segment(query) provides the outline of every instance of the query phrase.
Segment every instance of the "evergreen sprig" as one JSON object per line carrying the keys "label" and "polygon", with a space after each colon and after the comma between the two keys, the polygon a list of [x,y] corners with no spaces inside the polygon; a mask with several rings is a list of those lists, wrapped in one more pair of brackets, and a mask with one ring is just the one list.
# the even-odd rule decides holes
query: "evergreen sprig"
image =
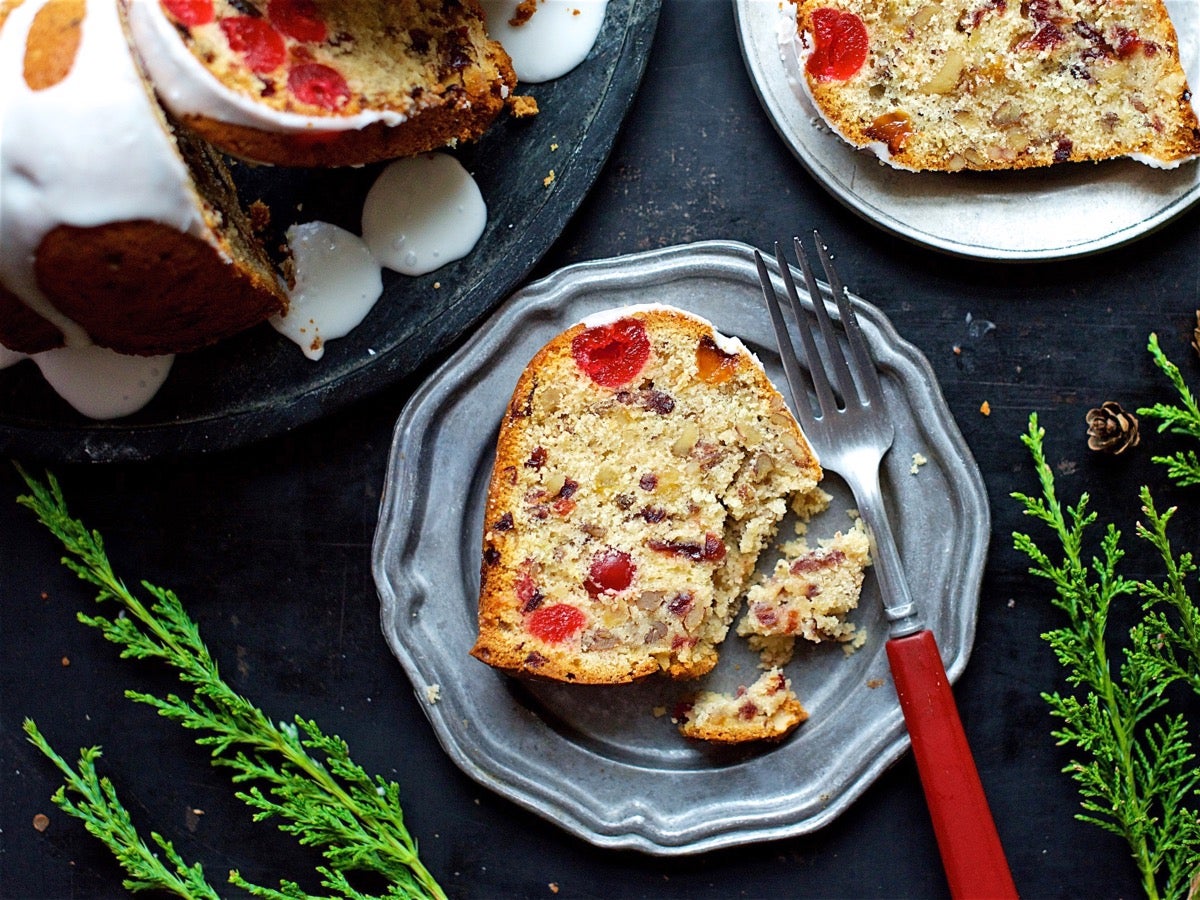
{"label": "evergreen sprig", "polygon": [[109,778],[98,776],[95,764],[102,754],[99,747],[83,748],[75,770],[50,745],[31,719],[25,719],[23,726],[29,740],[61,770],[66,780],[51,797],[55,805],[68,814],[81,820],[88,831],[108,846],[121,866],[129,875],[122,884],[130,892],[150,890],[164,891],[189,900],[219,900],[219,896],[206,879],[199,863],[188,867],[169,841],[153,831],[150,836],[165,858],[165,862],[139,835]]}
{"label": "evergreen sprig", "polygon": [[[1052,733],[1059,745],[1072,747],[1076,756],[1065,769],[1077,783],[1082,800],[1077,818],[1122,837],[1128,844],[1148,898],[1185,896],[1200,863],[1200,820],[1193,805],[1200,779],[1185,717],[1167,712],[1169,686],[1182,680],[1197,687],[1197,612],[1187,593],[1185,580],[1196,571],[1189,554],[1175,555],[1166,531],[1174,510],[1159,513],[1147,488],[1140,493],[1147,524],[1138,525],[1138,534],[1157,549],[1169,573],[1161,584],[1129,580],[1118,572],[1123,555],[1120,531],[1110,524],[1100,538],[1099,553],[1088,560],[1084,546],[1089,528],[1097,522],[1086,492],[1074,507],[1063,507],[1056,493],[1054,476],[1044,454],[1044,432],[1034,414],[1022,439],[1032,456],[1042,495],[1013,494],[1025,513],[1048,527],[1057,545],[1054,559],[1027,534],[1014,533],[1014,546],[1032,560],[1031,574],[1051,581],[1055,592],[1051,602],[1066,615],[1066,624],[1043,635],[1066,672],[1070,693],[1047,692],[1042,695],[1060,724]],[[1140,598],[1143,615],[1131,628],[1116,662],[1110,652],[1118,640],[1108,631],[1113,604],[1133,594]]]}
{"label": "evergreen sprig", "polygon": [[[1167,432],[1200,440],[1200,408],[1195,397],[1186,384],[1178,367],[1169,360],[1160,346],[1156,334],[1150,334],[1148,349],[1154,361],[1174,387],[1179,397],[1178,404],[1159,403],[1138,410],[1139,414],[1160,420],[1158,433]],[[1179,451],[1163,456],[1153,456],[1152,460],[1167,467],[1169,477],[1181,485],[1200,485],[1200,458],[1194,450]]]}
{"label": "evergreen sprig", "polygon": [[[397,784],[370,775],[350,758],[348,747],[339,737],[326,735],[314,721],[298,716],[291,722],[276,722],[225,683],[196,626],[174,593],[142,581],[149,605],[133,594],[113,572],[101,535],[70,516],[60,487],[52,474],[41,484],[17,466],[31,493],[18,498],[63,544],[69,555],[62,561],[83,580],[98,588],[97,601],[114,601],[121,609],[116,616],[78,614],[79,621],[98,629],[106,639],[121,647],[121,657],[158,660],[175,669],[186,691],[164,697],[128,690],[125,696],[155,708],[160,715],[200,734],[195,741],[210,750],[214,764],[232,769],[234,782],[247,787],[236,794],[254,810],[254,820],[274,819],[281,830],[296,837],[301,844],[319,848],[327,864],[316,869],[322,884],[333,896],[364,900],[368,896],[351,887],[346,872],[370,872],[387,881],[384,898],[444,898],[443,891],[418,858],[417,848],[404,823]],[[234,872],[230,881],[259,897],[305,897],[294,882],[282,881],[279,890],[253,885]],[[104,838],[118,832],[104,829],[99,835],[116,854],[121,845]],[[97,807],[98,816],[115,808]],[[139,857],[125,856],[135,866]],[[147,877],[140,868],[133,877]]]}

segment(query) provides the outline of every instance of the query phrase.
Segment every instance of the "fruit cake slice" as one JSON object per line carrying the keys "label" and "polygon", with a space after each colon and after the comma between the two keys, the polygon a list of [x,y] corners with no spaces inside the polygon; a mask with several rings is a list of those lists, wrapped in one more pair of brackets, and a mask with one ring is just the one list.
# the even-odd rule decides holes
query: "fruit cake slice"
{"label": "fruit cake slice", "polygon": [[1070,161],[1093,161],[1128,155],[1155,167],[1173,167],[1200,154],[1200,131],[1180,58],[1177,36],[1161,0],[973,0],[955,5],[919,0],[877,3],[866,0],[799,0],[794,41],[806,91],[832,129],[855,147],[870,149],[893,167],[915,170],[1020,169]]}
{"label": "fruit cake slice", "polygon": [[791,504],[804,515],[822,506],[827,499],[817,486],[822,472],[806,440],[758,361],[740,342],[721,336],[702,318],[664,306],[638,306],[607,312],[574,326],[545,345],[521,375],[501,426],[485,512],[478,640],[471,653],[488,664],[510,672],[581,683],[623,683],[658,672],[685,679],[711,671],[756,561]]}
{"label": "fruit cake slice", "polygon": [[165,106],[179,119],[226,152],[258,162],[306,166],[351,165],[416,154],[479,137],[502,110],[516,82],[507,52],[487,35],[482,8],[473,0],[122,0],[135,46]]}

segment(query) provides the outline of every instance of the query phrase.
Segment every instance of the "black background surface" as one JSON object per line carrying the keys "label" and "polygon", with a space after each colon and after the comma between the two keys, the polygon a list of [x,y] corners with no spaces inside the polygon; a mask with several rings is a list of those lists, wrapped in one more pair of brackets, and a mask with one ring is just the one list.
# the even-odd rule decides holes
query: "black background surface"
{"label": "black background surface", "polygon": [[[1026,897],[1132,897],[1142,893],[1123,841],[1073,820],[1079,804],[1040,692],[1063,688],[1062,673],[1040,635],[1062,621],[1010,538],[1031,526],[1008,493],[1036,490],[1027,455],[1018,438],[1031,411],[1039,412],[1064,498],[1089,490],[1102,521],[1115,521],[1128,535],[1127,575],[1151,576],[1154,562],[1132,541],[1139,483],[1153,482],[1160,505],[1182,504],[1176,537],[1195,545],[1197,492],[1170,489],[1149,456],[1173,446],[1144,421],[1142,446],[1126,459],[1101,458],[1085,449],[1084,412],[1108,399],[1133,409],[1167,397],[1169,389],[1143,349],[1152,330],[1195,385],[1200,368],[1187,344],[1200,292],[1199,214],[1195,209],[1157,234],[1096,257],[1053,264],[996,264],[956,259],[905,243],[856,218],[812,180],[776,137],[742,65],[726,0],[666,0],[642,90],[596,187],[537,269],[540,274],[570,262],[708,238],[734,239],[761,247],[816,226],[835,249],[849,289],[880,307],[932,363],[953,412],[985,475],[993,512],[993,533],[974,652],[955,693],[1018,887]],[[424,861],[452,897],[939,897],[947,891],[911,755],[894,766],[841,818],[817,834],[671,861],[596,849],[475,785],[442,755],[410,686],[381,638],[369,557],[392,425],[419,376],[289,434],[221,454],[132,465],[55,465],[75,514],[104,534],[116,570],[130,583],[142,578],[178,591],[233,685],[278,719],[300,712],[345,738],[363,767],[399,781],[406,818]],[[182,730],[123,698],[125,688],[169,691],[172,679],[158,668],[125,661],[75,614],[91,607],[92,593],[59,565],[60,547],[12,500],[22,489],[15,472],[5,464],[0,471],[0,888],[3,897],[119,897],[121,873],[100,845],[50,803],[57,772],[24,740],[19,723],[28,715],[68,758],[82,745],[103,745],[102,772],[112,777],[139,826],[161,832],[220,884],[230,867],[261,883],[294,877],[311,888],[314,856],[268,826],[251,823],[227,781]],[[38,812],[51,818],[44,834],[31,825]]]}

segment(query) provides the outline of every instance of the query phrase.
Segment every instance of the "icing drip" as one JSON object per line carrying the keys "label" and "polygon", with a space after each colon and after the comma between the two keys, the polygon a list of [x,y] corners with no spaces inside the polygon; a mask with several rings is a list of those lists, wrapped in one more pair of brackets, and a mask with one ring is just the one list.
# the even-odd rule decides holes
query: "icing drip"
{"label": "icing drip", "polygon": [[272,317],[271,324],[280,333],[297,344],[309,359],[318,360],[323,355],[325,341],[345,336],[364,319],[382,293],[381,266],[373,259],[365,243],[357,236],[337,226],[322,222],[312,222],[289,228],[287,237],[294,264],[295,284],[290,293],[290,304],[286,315]]}
{"label": "icing drip", "polygon": [[434,153],[393,162],[380,175],[368,193],[363,210],[363,237],[374,256],[382,265],[406,275],[425,274],[470,253],[486,227],[486,206],[478,187],[467,171],[455,158],[445,154]]}
{"label": "icing drip", "polygon": [[540,83],[560,77],[573,69],[587,57],[597,38],[604,18],[607,0],[540,0],[533,15],[517,27],[509,23],[517,12],[518,0],[480,0],[486,14],[489,34],[501,43],[512,59],[514,69],[520,83]]}

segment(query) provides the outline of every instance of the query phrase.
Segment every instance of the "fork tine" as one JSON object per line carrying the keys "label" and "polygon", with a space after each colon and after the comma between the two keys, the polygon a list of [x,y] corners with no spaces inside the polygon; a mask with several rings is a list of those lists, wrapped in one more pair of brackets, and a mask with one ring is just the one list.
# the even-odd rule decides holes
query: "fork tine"
{"label": "fork tine", "polygon": [[[837,402],[819,355],[810,329],[807,324],[807,316],[803,311],[789,265],[778,242],[775,246],[776,258],[802,342],[810,378],[818,400],[822,418],[838,411]],[[802,402],[797,397],[797,403]]]}
{"label": "fork tine", "polygon": [[803,428],[810,429],[814,426],[811,407],[807,400],[805,384],[791,337],[781,311],[771,276],[759,251],[755,250],[754,254],[761,285],[771,318],[785,374],[790,390],[796,414]]}
{"label": "fork tine", "polygon": [[793,247],[804,276],[819,329],[826,347],[838,389],[847,408],[861,404],[857,388],[847,365],[844,353],[840,347],[835,329],[826,307],[824,296],[815,278],[805,250],[799,238],[793,238]]}
{"label": "fork tine", "polygon": [[820,260],[838,308],[855,366],[855,373],[870,405],[881,407],[883,402],[882,389],[878,372],[865,340],[857,317],[847,297],[846,290],[834,265],[827,246],[815,229],[813,233]]}

